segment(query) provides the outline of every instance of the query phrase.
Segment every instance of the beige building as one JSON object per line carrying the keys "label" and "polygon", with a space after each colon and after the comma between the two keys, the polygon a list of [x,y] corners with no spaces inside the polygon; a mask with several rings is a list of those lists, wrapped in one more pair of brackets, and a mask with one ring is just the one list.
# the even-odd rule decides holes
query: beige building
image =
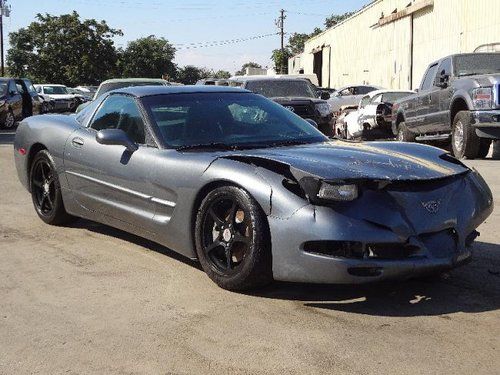
{"label": "beige building", "polygon": [[500,43],[500,0],[375,0],[345,21],[308,40],[303,53],[289,59],[289,72],[293,75],[302,71],[306,74],[316,73],[321,86],[338,88],[346,85],[364,83],[396,89],[417,88],[425,70],[431,62],[449,54],[471,52],[477,49],[490,50],[495,48],[495,43]]}

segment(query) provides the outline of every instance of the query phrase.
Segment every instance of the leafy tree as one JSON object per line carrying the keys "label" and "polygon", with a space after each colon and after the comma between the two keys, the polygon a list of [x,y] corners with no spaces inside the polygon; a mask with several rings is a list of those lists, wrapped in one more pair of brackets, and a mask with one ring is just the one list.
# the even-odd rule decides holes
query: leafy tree
{"label": "leafy tree", "polygon": [[105,21],[97,21],[93,19],[81,20],[77,12],[56,16],[37,14],[36,20],[26,27],[9,34],[11,47],[8,52],[7,62],[10,72],[14,76],[26,76],[37,82],[44,82],[61,83],[71,86],[79,84],[97,84],[103,80],[115,76],[116,72],[117,52],[114,46],[113,37],[119,35],[123,35],[120,30],[110,28]]}
{"label": "leafy tree", "polygon": [[274,63],[274,68],[277,73],[282,74],[288,74],[288,59],[293,56],[289,49],[284,47],[283,52],[281,49],[277,49],[273,50],[272,54],[271,59]]}
{"label": "leafy tree", "polygon": [[336,14],[332,14],[331,16],[326,18],[324,24],[326,28],[328,28],[332,27],[348,18],[354,14],[356,12],[347,12],[341,15]]}
{"label": "leafy tree", "polygon": [[199,80],[206,77],[210,76],[210,71],[206,69],[196,67],[191,65],[188,65],[179,69],[177,73],[177,81],[184,84],[189,85],[193,85]]}
{"label": "leafy tree", "polygon": [[125,50],[122,52],[118,61],[118,67],[121,72],[123,77],[132,77],[159,78],[163,76],[167,76],[171,77],[175,76],[176,71],[176,67],[173,61],[175,54],[175,49],[165,38],[158,38],[153,35],[129,42]]}
{"label": "leafy tree", "polygon": [[213,75],[214,78],[225,79],[227,79],[231,77],[231,75],[228,71],[222,70],[216,71]]}
{"label": "leafy tree", "polygon": [[254,68],[261,68],[263,67],[259,64],[254,62],[248,62],[244,64],[243,64],[240,70],[235,73],[235,75],[243,75],[246,73],[246,69],[247,67]]}
{"label": "leafy tree", "polygon": [[322,32],[321,28],[316,27],[313,31],[313,32],[309,34],[305,33],[293,33],[290,37],[288,41],[287,47],[290,51],[292,55],[296,55],[302,53],[304,50],[304,45],[307,40],[312,37]]}

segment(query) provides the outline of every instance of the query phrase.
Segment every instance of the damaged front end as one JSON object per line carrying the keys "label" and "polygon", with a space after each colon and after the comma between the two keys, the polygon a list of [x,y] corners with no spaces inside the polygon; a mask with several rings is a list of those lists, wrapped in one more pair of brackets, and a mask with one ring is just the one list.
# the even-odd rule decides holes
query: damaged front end
{"label": "damaged front end", "polygon": [[[441,152],[435,163],[416,158],[409,153],[396,159],[396,152],[386,154],[393,166],[383,168],[385,175],[376,170],[384,159],[371,158],[363,161],[364,173],[353,159],[349,164],[349,174],[346,167],[333,173],[326,162],[320,165],[307,158],[312,167],[306,170],[300,159],[284,164],[285,156],[251,157],[231,157],[274,171],[282,176],[281,187],[289,193],[273,189],[274,214],[269,215],[273,253],[273,272],[275,279],[287,281],[329,283],[359,283],[392,278],[408,278],[416,275],[435,272],[455,267],[468,261],[471,257],[473,240],[480,234],[475,230],[493,211],[493,200],[491,192],[479,173],[466,167],[455,159]],[[286,202],[286,193],[301,198],[305,204],[295,209],[290,216],[278,216],[277,202]],[[403,160],[412,160],[404,166]]]}

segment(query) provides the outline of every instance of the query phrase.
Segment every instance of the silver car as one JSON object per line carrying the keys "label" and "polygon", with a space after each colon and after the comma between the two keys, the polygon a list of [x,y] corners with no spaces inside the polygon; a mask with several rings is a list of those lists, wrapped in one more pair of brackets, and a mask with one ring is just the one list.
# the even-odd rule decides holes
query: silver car
{"label": "silver car", "polygon": [[146,86],[120,89],[104,94],[77,115],[49,115],[30,117],[21,122],[14,141],[15,161],[20,181],[29,190],[38,216],[48,224],[61,225],[80,217],[110,225],[155,241],[199,262],[210,278],[223,288],[238,290],[261,286],[273,280],[324,283],[361,283],[391,278],[405,278],[424,273],[437,272],[462,264],[470,259],[472,243],[478,234],[476,229],[492,212],[493,200],[490,190],[480,175],[438,148],[416,144],[393,142],[354,143],[330,140],[302,118],[267,98],[238,88],[210,86]]}
{"label": "silver car", "polygon": [[372,91],[381,89],[381,87],[370,85],[349,85],[341,88],[332,94],[328,102],[331,108],[331,110],[334,114],[339,112],[342,106],[353,105],[358,105],[362,97]]}

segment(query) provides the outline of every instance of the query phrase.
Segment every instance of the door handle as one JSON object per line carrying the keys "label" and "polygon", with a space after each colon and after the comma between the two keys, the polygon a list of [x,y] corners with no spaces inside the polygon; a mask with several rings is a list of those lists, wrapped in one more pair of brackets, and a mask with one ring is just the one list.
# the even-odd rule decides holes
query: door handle
{"label": "door handle", "polygon": [[84,145],[84,140],[82,138],[76,137],[72,139],[72,145],[76,147],[80,147]]}

